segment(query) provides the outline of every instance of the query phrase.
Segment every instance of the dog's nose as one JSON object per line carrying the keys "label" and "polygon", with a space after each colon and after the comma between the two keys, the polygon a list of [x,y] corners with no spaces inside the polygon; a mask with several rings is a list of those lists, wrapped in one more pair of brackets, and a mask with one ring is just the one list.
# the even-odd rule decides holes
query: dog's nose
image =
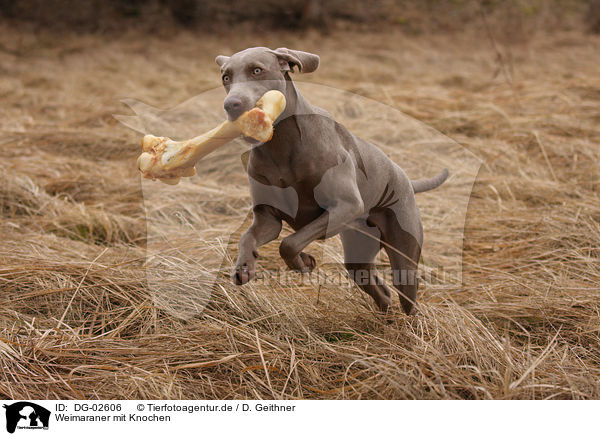
{"label": "dog's nose", "polygon": [[227,97],[224,102],[224,108],[228,115],[231,120],[235,120],[241,115],[243,111],[242,102],[240,98],[234,97]]}

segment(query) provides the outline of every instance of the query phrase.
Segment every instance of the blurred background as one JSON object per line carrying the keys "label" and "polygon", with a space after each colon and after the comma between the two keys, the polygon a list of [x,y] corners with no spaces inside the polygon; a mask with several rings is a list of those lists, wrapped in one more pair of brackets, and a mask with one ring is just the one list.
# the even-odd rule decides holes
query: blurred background
{"label": "blurred background", "polygon": [[428,0],[422,1],[400,0],[375,0],[367,2],[352,0],[271,0],[255,1],[233,0],[225,2],[217,0],[90,0],[80,1],[58,0],[0,0],[0,13],[2,20],[30,24],[36,27],[93,32],[122,31],[124,26],[135,26],[153,32],[168,25],[179,25],[199,31],[222,31],[232,26],[260,26],[261,30],[293,30],[315,28],[324,33],[345,28],[385,30],[386,26],[402,29],[410,33],[449,31],[459,31],[466,26],[482,26],[481,15],[503,21],[506,37],[519,38],[525,33],[544,28],[550,30],[585,27],[591,31],[600,32],[600,0]]}

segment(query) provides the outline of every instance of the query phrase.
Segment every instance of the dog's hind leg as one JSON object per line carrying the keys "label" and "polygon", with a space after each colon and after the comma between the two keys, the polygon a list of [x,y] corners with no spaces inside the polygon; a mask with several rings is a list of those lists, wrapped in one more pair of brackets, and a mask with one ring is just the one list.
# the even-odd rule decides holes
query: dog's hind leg
{"label": "dog's hind leg", "polygon": [[[407,210],[395,205],[393,207],[372,211],[368,218],[367,222],[374,225],[380,230],[383,247],[386,251],[392,268],[393,286],[398,290],[402,307],[406,314],[410,314],[416,302],[418,285],[417,275],[422,243],[422,226],[418,209],[407,215]],[[408,206],[404,203],[403,207]]]}
{"label": "dog's hind leg", "polygon": [[391,291],[377,275],[374,260],[381,247],[380,240],[380,231],[375,226],[368,226],[364,220],[356,220],[345,230],[340,234],[344,250],[345,266],[350,276],[360,288],[372,297],[380,310],[386,313],[391,303]]}

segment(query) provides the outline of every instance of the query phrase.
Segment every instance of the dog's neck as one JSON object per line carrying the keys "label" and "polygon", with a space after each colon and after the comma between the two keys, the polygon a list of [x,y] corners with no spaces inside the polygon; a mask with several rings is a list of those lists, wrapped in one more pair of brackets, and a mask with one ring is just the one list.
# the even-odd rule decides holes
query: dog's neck
{"label": "dog's neck", "polygon": [[287,72],[285,73],[286,85],[285,95],[286,101],[286,108],[279,118],[281,120],[294,115],[302,115],[314,113],[312,106],[300,93]]}
{"label": "dog's neck", "polygon": [[[296,152],[299,146],[301,146],[302,128],[300,124],[300,115],[305,115],[314,113],[314,108],[301,94],[296,87],[286,71],[285,76],[285,88],[284,93],[286,101],[286,106],[284,112],[276,119],[276,124],[282,123],[280,127],[275,129],[273,139],[263,144],[253,144],[259,146],[253,149],[262,155],[269,155],[277,161],[289,161],[289,155]],[[296,128],[290,128],[293,124]]]}

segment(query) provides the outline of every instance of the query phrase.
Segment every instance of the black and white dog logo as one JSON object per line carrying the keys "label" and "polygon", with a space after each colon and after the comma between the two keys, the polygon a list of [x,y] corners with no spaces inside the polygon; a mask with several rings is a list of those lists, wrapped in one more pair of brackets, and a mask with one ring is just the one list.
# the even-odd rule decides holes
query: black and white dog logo
{"label": "black and white dog logo", "polygon": [[7,405],[2,405],[6,410],[6,429],[10,434],[14,433],[17,428],[22,429],[48,429],[51,412],[43,407],[31,402],[22,401]]}

